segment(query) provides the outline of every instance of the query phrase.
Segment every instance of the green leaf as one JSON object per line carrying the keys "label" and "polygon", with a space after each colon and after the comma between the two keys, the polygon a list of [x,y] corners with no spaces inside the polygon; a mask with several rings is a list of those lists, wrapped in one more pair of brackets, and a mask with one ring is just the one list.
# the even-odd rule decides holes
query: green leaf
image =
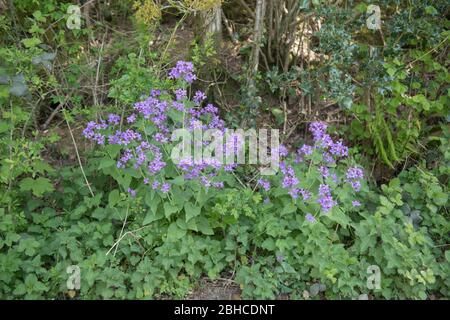
{"label": "green leaf", "polygon": [[448,263],[449,262],[450,264],[450,250],[447,250],[445,253],[445,257]]}
{"label": "green leaf", "polygon": [[443,206],[447,203],[448,199],[448,195],[446,193],[442,192],[436,192],[433,197],[433,200],[435,204],[439,206]]}
{"label": "green leaf", "polygon": [[187,202],[184,207],[185,208],[186,216],[186,222],[199,215],[200,215],[201,209],[202,208],[198,206],[194,206],[192,203],[188,202]]}
{"label": "green leaf", "polygon": [[[146,225],[158,220],[162,219],[164,216],[163,212],[158,210],[154,208],[150,208],[147,213],[143,221],[143,225]],[[157,208],[157,205],[156,206]]]}
{"label": "green leaf", "polygon": [[116,163],[117,162],[111,159],[105,158],[106,159],[102,159],[100,162],[98,169],[99,170],[106,168],[108,168],[115,165]]}
{"label": "green leaf", "polygon": [[206,235],[212,235],[214,234],[213,230],[210,226],[209,222],[208,221],[205,217],[199,216],[201,217],[196,218],[197,226],[199,231]]}
{"label": "green leaf", "polygon": [[169,218],[173,213],[178,212],[178,208],[174,206],[169,203],[165,202],[167,203],[164,203],[164,212],[167,219],[169,219]]}
{"label": "green leaf", "polygon": [[21,191],[32,191],[35,196],[40,197],[45,193],[54,191],[54,188],[49,179],[40,177],[42,178],[35,179],[29,178],[27,178],[23,179],[20,183],[20,187]]}
{"label": "green leaf", "polygon": [[296,211],[297,208],[296,207],[293,203],[290,203],[286,205],[281,212],[282,215],[291,213]]}
{"label": "green leaf", "polygon": [[109,206],[113,207],[118,203],[119,203],[121,199],[120,197],[120,193],[118,189],[115,189],[109,193],[108,200]]}
{"label": "green leaf", "polygon": [[41,43],[41,40],[37,38],[33,37],[34,38],[28,38],[24,39],[21,41],[27,49],[28,48],[35,47]]}
{"label": "green leaf", "polygon": [[171,242],[179,240],[185,236],[187,231],[180,228],[178,226],[176,222],[172,222],[168,228],[167,233],[167,241]]}

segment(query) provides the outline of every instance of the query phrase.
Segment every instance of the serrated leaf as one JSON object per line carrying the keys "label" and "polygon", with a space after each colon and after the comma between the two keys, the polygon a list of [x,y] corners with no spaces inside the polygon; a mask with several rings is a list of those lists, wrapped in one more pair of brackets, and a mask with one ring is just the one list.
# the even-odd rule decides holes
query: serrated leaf
{"label": "serrated leaf", "polygon": [[118,189],[114,189],[114,190],[110,192],[108,196],[108,200],[109,206],[114,207],[119,201],[120,203],[121,198],[120,197],[120,193]]}
{"label": "serrated leaf", "polygon": [[198,228],[199,231],[206,235],[212,235],[214,234],[213,230],[210,226],[209,222],[208,221],[205,217],[200,217],[202,216],[198,217],[197,216],[196,220]]}
{"label": "serrated leaf", "polygon": [[167,203],[164,203],[164,213],[167,219],[174,213],[178,211],[178,208],[174,206],[169,203],[165,202]]}
{"label": "serrated leaf", "polygon": [[199,206],[195,206],[192,204],[193,203],[187,202],[184,207],[185,208],[186,216],[186,222],[199,215],[200,215],[201,209],[201,207]]}
{"label": "serrated leaf", "polygon": [[32,191],[32,192],[35,196],[40,197],[46,192],[50,192],[54,191],[54,188],[52,184],[49,179],[40,177],[42,178],[35,179],[29,178],[27,178],[23,179],[20,183],[20,187],[21,191]]}
{"label": "serrated leaf", "polygon": [[27,49],[28,48],[34,47],[41,43],[41,40],[37,38],[26,38],[21,41]]}
{"label": "serrated leaf", "polygon": [[185,236],[187,231],[180,228],[178,226],[176,222],[172,222],[168,228],[167,233],[167,241],[169,241],[170,242],[179,240]]}

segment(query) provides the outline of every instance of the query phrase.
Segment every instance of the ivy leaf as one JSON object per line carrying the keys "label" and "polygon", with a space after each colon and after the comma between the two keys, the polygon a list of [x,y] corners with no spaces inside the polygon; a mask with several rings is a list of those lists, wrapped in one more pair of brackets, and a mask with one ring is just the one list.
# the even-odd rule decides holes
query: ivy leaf
{"label": "ivy leaf", "polygon": [[42,178],[35,179],[29,178],[27,178],[23,179],[20,183],[20,187],[21,191],[32,191],[32,192],[35,196],[40,197],[46,192],[50,192],[54,191],[54,188],[52,184],[49,179],[40,177]]}

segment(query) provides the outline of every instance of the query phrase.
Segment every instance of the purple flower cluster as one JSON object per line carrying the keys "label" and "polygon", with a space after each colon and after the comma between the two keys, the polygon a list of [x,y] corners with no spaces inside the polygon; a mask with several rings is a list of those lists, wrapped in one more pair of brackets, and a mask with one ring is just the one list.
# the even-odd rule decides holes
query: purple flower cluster
{"label": "purple flower cluster", "polygon": [[361,180],[363,179],[364,175],[363,171],[361,168],[355,167],[351,167],[347,170],[346,177],[346,182],[350,183],[352,187],[356,192],[360,191],[361,187]]}
{"label": "purple flower cluster", "polygon": [[262,186],[261,187],[266,191],[269,191],[270,189],[270,182],[266,180],[262,179],[258,179],[258,184]]}
{"label": "purple flower cluster", "polygon": [[330,135],[326,133],[327,125],[322,122],[311,122],[309,129],[313,135],[313,139],[317,147],[320,147],[324,149],[326,161],[329,162],[334,162],[334,159],[330,156],[340,157],[344,157],[348,156],[348,147],[343,145],[342,141],[338,141],[334,142],[330,136]]}
{"label": "purple flower cluster", "polygon": [[329,186],[325,184],[321,184],[319,187],[319,197],[317,201],[321,206],[322,207],[322,211],[325,213],[329,212],[337,203],[332,197],[330,188]]}
{"label": "purple flower cluster", "polygon": [[222,181],[213,181],[217,175],[222,165],[217,159],[211,158],[213,159],[203,158],[200,163],[196,163],[192,157],[191,157],[181,159],[176,166],[183,172],[185,180],[190,180],[199,179],[202,184],[207,188],[211,187],[218,188],[223,188],[224,185]]}
{"label": "purple flower cluster", "polygon": [[[107,143],[124,147],[119,155],[117,163],[118,168],[132,167],[143,174],[144,184],[155,190],[159,189],[164,193],[169,192],[171,186],[165,181],[160,182],[155,178],[166,166],[161,146],[169,142],[169,135],[172,130],[183,127],[192,130],[199,128],[204,130],[211,129],[218,129],[223,138],[226,134],[225,123],[219,116],[219,109],[210,103],[202,107],[202,103],[207,99],[203,91],[196,91],[190,104],[187,89],[179,88],[170,92],[152,89],[149,96],[134,104],[134,112],[125,118],[124,123],[130,126],[120,131],[117,126],[122,125],[122,118],[115,114],[109,114],[106,121],[94,122],[89,122],[82,133],[86,138],[100,144]],[[177,165],[186,179],[196,179],[206,187],[222,188],[225,184],[217,179],[219,170],[231,171],[237,166],[233,164],[224,166],[215,159],[205,159],[200,163],[194,163],[193,159],[184,159]],[[168,78],[182,80],[190,84],[195,80],[194,67],[192,62],[178,61],[176,65],[169,73]],[[231,152],[236,152],[242,142],[231,139],[225,147]],[[168,116],[171,109],[177,112],[183,112],[183,118],[185,122],[177,121]],[[153,125],[150,133],[148,128],[149,124]],[[128,192],[133,196],[131,188]]]}
{"label": "purple flower cluster", "polygon": [[197,92],[196,90],[193,100],[196,106],[200,106],[202,102],[202,101],[206,99],[206,97],[205,93],[199,90]]}
{"label": "purple flower cluster", "polygon": [[281,172],[283,177],[282,182],[282,187],[288,190],[288,194],[294,199],[297,199],[299,195],[302,195],[303,200],[307,200],[311,197],[311,193],[307,190],[302,189],[297,187],[300,182],[296,176],[295,172],[292,166],[286,166],[285,162],[281,162],[280,165]]}
{"label": "purple flower cluster", "polygon": [[114,145],[114,144],[126,146],[130,144],[135,141],[141,141],[142,137],[141,134],[131,129],[128,129],[124,132],[117,130],[114,135],[110,135],[108,138],[108,143]]}
{"label": "purple flower cluster", "polygon": [[197,79],[197,78],[194,72],[194,67],[192,62],[180,61],[178,61],[175,67],[170,70],[169,74],[169,78],[172,79],[182,79],[185,81],[190,84]]}
{"label": "purple flower cluster", "polygon": [[299,181],[296,177],[295,172],[292,166],[288,166],[283,162],[281,163],[280,164],[280,168],[283,175],[282,186],[283,188],[287,189],[291,189],[296,186],[299,182]]}
{"label": "purple flower cluster", "polygon": [[97,144],[101,145],[105,144],[105,136],[97,131],[106,129],[108,126],[103,120],[99,123],[93,122],[95,121],[90,121],[87,125],[82,134],[86,138],[97,143]]}

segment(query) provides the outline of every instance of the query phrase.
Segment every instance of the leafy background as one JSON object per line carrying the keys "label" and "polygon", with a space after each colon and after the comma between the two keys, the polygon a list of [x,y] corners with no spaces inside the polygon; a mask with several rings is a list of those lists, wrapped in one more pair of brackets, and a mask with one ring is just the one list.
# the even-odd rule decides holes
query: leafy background
{"label": "leafy background", "polygon": [[[317,0],[215,1],[200,0],[166,1],[40,1],[0,1],[0,298],[10,299],[150,299],[194,297],[212,285],[233,289],[231,298],[300,299],[447,299],[450,294],[450,230],[448,206],[449,144],[448,1],[321,1]],[[174,89],[174,84],[163,80],[177,60],[192,60],[200,79],[190,89],[206,91],[209,101],[217,105],[228,127],[267,127],[281,129],[283,143],[292,151],[309,141],[308,124],[313,121],[328,122],[333,137],[342,137],[351,148],[351,159],[365,167],[365,183],[358,199],[362,205],[357,209],[344,205],[312,224],[305,220],[305,209],[288,195],[274,178],[270,192],[258,186],[255,167],[239,167],[232,176],[227,176],[224,190],[206,189],[173,176],[172,200],[139,184],[133,171],[116,171],[116,156],[81,137],[87,121],[102,119],[112,112],[124,118],[150,89]],[[367,6],[374,3],[381,7],[382,28],[378,31],[366,28]],[[67,290],[67,266],[78,265],[81,270],[81,290]],[[67,29],[68,5],[81,5],[81,29]],[[377,264],[381,272],[381,289],[367,288],[367,267]],[[350,199],[353,191],[343,188],[336,191],[339,199]],[[209,20],[218,11],[221,18],[219,31]],[[131,184],[140,192],[134,198],[127,191]],[[304,179],[319,179],[311,174]]]}

